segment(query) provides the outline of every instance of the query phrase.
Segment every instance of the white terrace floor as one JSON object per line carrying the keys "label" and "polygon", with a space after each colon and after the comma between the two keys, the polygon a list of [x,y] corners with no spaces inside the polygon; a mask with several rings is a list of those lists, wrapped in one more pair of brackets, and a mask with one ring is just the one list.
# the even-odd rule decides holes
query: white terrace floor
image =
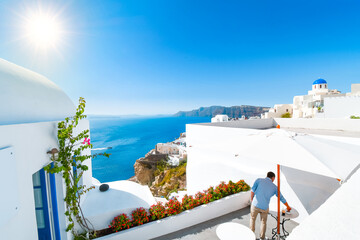
{"label": "white terrace floor", "polygon": [[[173,233],[156,238],[151,240],[169,240],[173,239],[186,240],[216,240],[220,239],[216,236],[216,230],[217,226],[223,223],[228,222],[233,222],[242,224],[248,227],[250,218],[250,207],[245,208],[225,215],[205,222]],[[276,227],[276,220],[269,215],[268,218],[266,235],[270,240],[272,236],[271,229]],[[290,233],[298,224],[293,221],[287,221],[285,224],[285,229]],[[260,221],[260,215],[258,215],[256,226],[256,236],[259,237]],[[238,238],[241,239],[241,237]]]}

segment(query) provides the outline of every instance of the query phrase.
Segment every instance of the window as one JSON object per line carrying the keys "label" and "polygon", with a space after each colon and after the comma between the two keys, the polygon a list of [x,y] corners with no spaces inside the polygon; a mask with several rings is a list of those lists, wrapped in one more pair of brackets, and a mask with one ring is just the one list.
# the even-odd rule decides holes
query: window
{"label": "window", "polygon": [[33,177],[34,195],[34,199],[35,203],[36,213],[37,227],[42,229],[45,228],[45,219],[43,207],[43,196],[41,186],[40,176],[40,172],[36,172],[32,177]]}
{"label": "window", "polygon": [[322,88],[322,85],[320,85],[320,88]]}
{"label": "window", "polygon": [[316,90],[316,85],[314,87]]}
{"label": "window", "polygon": [[286,112],[288,112],[288,109],[286,109]]}
{"label": "window", "polygon": [[51,231],[49,213],[48,198],[47,187],[46,174],[43,168],[37,172],[32,175],[33,181],[34,200],[35,206],[35,214],[37,226],[38,234],[38,239],[40,240],[47,239],[51,239]]}

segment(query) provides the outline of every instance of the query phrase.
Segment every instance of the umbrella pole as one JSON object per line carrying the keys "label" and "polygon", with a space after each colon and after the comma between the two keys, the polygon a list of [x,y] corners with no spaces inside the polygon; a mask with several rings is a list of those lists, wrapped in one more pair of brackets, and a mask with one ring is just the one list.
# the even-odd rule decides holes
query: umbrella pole
{"label": "umbrella pole", "polygon": [[277,168],[278,182],[277,181],[278,185],[278,193],[277,191],[278,199],[278,203],[277,201],[278,208],[277,225],[277,232],[278,238],[279,240],[280,232],[280,166],[281,165],[277,164]]}

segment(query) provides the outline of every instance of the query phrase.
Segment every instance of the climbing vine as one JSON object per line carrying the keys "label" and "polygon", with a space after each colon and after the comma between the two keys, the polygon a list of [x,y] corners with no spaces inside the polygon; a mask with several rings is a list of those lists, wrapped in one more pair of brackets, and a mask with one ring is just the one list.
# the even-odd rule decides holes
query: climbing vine
{"label": "climbing vine", "polygon": [[[58,135],[57,133],[59,147],[58,156],[56,157],[53,155],[51,159],[53,164],[46,166],[45,170],[50,173],[61,173],[66,187],[66,192],[64,200],[66,204],[66,209],[65,214],[69,222],[66,231],[71,231],[75,238],[88,239],[89,235],[94,235],[94,230],[92,225],[89,220],[86,219],[80,206],[81,196],[95,187],[92,186],[88,187],[86,185],[82,185],[80,181],[84,172],[88,170],[88,166],[83,162],[100,154],[88,155],[84,155],[82,151],[93,148],[90,142],[89,129],[84,130],[77,134],[75,130],[80,120],[87,117],[84,113],[86,101],[82,98],[79,98],[79,104],[76,110],[76,115],[58,123]],[[79,233],[74,229],[76,221],[83,230],[83,233]],[[103,156],[109,157],[108,153],[102,153]]]}

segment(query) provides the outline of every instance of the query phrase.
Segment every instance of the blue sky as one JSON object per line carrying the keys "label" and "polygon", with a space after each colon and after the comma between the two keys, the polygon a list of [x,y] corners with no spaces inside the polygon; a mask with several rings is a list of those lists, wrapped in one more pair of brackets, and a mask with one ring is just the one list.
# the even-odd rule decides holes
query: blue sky
{"label": "blue sky", "polygon": [[[87,100],[87,112],[101,114],[170,114],[182,110],[191,110],[201,106],[222,105],[226,106],[243,105],[271,106],[277,103],[291,103],[293,96],[306,94],[314,80],[320,77],[328,81],[329,88],[349,92],[352,83],[360,83],[360,1],[287,1],[184,1],[110,1],[96,0],[50,1],[19,1],[1,0],[0,5],[0,57],[45,75],[63,89],[75,103],[80,95]],[[57,47],[38,52],[26,39],[22,39],[24,15],[39,8],[55,14],[63,29],[62,40]]]}

